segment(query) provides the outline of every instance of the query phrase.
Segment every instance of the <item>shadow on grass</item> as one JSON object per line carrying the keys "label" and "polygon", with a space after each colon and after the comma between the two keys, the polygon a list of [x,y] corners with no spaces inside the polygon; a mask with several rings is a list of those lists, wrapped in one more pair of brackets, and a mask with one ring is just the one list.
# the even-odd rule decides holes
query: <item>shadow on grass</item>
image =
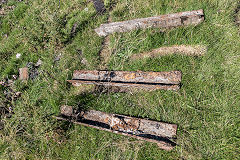
{"label": "shadow on grass", "polygon": [[239,28],[240,26],[240,2],[239,0],[236,10],[235,8],[234,17],[234,21]]}

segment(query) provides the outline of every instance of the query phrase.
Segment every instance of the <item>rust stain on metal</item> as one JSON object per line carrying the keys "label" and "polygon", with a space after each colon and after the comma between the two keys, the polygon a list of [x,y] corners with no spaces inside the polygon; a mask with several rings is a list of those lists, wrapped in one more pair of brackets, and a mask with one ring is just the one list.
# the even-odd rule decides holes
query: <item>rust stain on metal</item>
{"label": "rust stain on metal", "polygon": [[135,118],[131,118],[125,117],[126,118],[116,116],[112,116],[110,126],[113,130],[117,130],[125,132],[125,131],[128,132],[133,132],[131,133],[137,132],[137,130],[139,127],[139,120]]}
{"label": "rust stain on metal", "polygon": [[105,24],[101,24],[100,27],[95,29],[96,33],[100,36],[106,36],[115,32],[125,32],[137,29],[155,28],[166,29],[182,26],[191,25],[196,25],[204,21],[204,14],[202,9],[200,10],[183,12],[171,14],[154,17],[143,18],[125,21],[120,22],[116,22]]}
{"label": "rust stain on metal", "polygon": [[135,79],[136,77],[136,73],[129,73],[131,74],[126,74],[124,75],[124,79],[129,80]]}
{"label": "rust stain on metal", "polygon": [[[167,150],[173,149],[176,144],[170,140],[176,137],[177,125],[160,122],[149,120],[138,118],[115,114],[111,114],[93,110],[88,111],[83,111],[79,114],[75,113],[76,115],[73,114],[70,116],[64,112],[62,116],[56,118],[60,120],[65,120],[70,121],[74,123],[90,127],[95,128],[106,131],[131,137],[150,142],[157,143],[160,148]],[[70,110],[73,108],[69,105]],[[66,106],[63,107],[66,108]]]}

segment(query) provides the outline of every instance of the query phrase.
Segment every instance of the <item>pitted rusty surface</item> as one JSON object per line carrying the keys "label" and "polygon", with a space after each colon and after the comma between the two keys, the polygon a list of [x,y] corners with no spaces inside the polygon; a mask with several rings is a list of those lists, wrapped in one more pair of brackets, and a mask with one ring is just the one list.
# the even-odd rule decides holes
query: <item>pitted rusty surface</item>
{"label": "pitted rusty surface", "polygon": [[112,114],[108,114],[103,112],[92,110],[88,111],[87,111],[82,115],[82,119],[83,118],[87,120],[95,121],[107,124],[108,125],[114,130],[116,130],[124,132],[133,132],[137,130],[139,126],[139,120],[135,118],[127,117],[123,116],[119,116]]}
{"label": "pitted rusty surface", "polygon": [[178,125],[170,125],[166,123],[161,123],[154,121],[142,119],[140,123],[140,125],[139,130],[143,131],[143,132],[151,134],[160,136],[164,136],[171,137],[176,136],[177,126]]}
{"label": "pitted rusty surface", "polygon": [[181,73],[180,71],[162,72],[153,72],[133,71],[102,71],[92,70],[94,71],[88,70],[90,71],[83,70],[77,71],[76,69],[73,74],[73,80],[77,80],[94,81],[101,81],[118,82],[122,82],[141,83],[152,83],[171,84],[179,84],[181,81]]}
{"label": "pitted rusty surface", "polygon": [[131,20],[119,22],[115,22],[107,24],[101,24],[99,28],[95,29],[95,30],[99,36],[106,36],[109,34],[116,32],[125,32],[130,31],[136,29],[157,28],[163,28],[161,29],[167,28],[171,28],[180,26],[191,25],[196,25],[204,21],[204,15],[203,10],[198,10],[196,11],[190,11],[177,13],[165,15],[163,15],[155,17],[142,18]]}
{"label": "pitted rusty surface", "polygon": [[124,132],[133,133],[133,134],[138,130],[139,126],[139,119],[126,117],[121,116],[117,116],[113,115],[111,119],[110,127],[114,130],[116,130]]}
{"label": "pitted rusty surface", "polygon": [[83,118],[87,120],[95,121],[103,123],[108,124],[110,119],[110,115],[106,113],[98,111],[92,110],[91,110],[84,112],[84,114],[82,115],[82,119]]}
{"label": "pitted rusty surface", "polygon": [[125,80],[131,80],[136,78],[136,73],[128,73],[130,74],[125,74],[124,77]]}

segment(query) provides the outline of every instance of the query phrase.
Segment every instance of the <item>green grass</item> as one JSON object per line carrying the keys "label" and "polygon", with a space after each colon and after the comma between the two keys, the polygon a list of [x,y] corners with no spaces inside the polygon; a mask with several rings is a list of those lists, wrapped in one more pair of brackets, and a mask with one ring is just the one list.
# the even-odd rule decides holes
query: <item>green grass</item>
{"label": "green grass", "polygon": [[[15,9],[5,16],[0,17],[0,78],[2,79],[18,73],[18,69],[25,66],[29,62],[37,62],[39,58],[44,62],[39,70],[40,74],[37,79],[26,82],[15,81],[14,90],[23,92],[21,98],[12,102],[14,113],[11,118],[4,118],[5,128],[0,131],[0,159],[239,159],[240,147],[240,85],[239,81],[240,73],[240,48],[239,27],[234,23],[235,11],[240,2],[236,0],[135,0],[104,1],[108,12],[102,15],[96,15],[93,4],[83,0],[62,1],[56,0],[31,0],[20,2],[9,0],[8,4],[2,5],[16,5]],[[110,47],[113,52],[107,67],[111,70],[152,71],[164,71],[179,70],[183,72],[182,87],[178,92],[165,91],[143,92],[129,94],[117,93],[98,94],[87,91],[83,92],[67,83],[66,80],[70,79],[74,70],[83,69],[101,69],[99,54],[104,38],[98,37],[94,30],[102,23],[106,23],[109,14],[113,21],[127,20],[135,18],[146,17],[191,10],[195,10],[203,8],[206,20],[200,25],[193,27],[184,27],[162,32],[157,29],[138,30],[127,33],[121,33],[110,35]],[[87,109],[94,109],[110,113],[116,113],[178,124],[177,139],[177,147],[170,152],[159,149],[156,144],[148,143],[90,128],[71,124],[54,120],[51,116],[59,114],[59,107],[64,104]],[[133,54],[164,46],[174,45],[187,44],[191,45],[200,44],[208,46],[208,51],[204,57],[190,57],[178,55],[165,56],[160,58],[130,61],[129,57]],[[78,25],[77,34],[71,34],[72,27],[76,22]],[[88,61],[89,65],[84,65],[80,62],[84,56]],[[3,95],[4,87],[0,87],[0,101],[3,101]],[[54,58],[61,54],[61,60],[54,63]],[[21,53],[21,59],[16,59],[16,53]],[[84,55],[78,54],[80,49]]]}

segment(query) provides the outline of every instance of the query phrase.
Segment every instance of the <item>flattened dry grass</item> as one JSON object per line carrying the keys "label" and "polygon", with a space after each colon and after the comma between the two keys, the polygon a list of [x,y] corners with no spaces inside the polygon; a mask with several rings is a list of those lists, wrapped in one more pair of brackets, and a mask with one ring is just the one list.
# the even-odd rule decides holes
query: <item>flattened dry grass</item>
{"label": "flattened dry grass", "polygon": [[202,56],[207,52],[207,48],[203,46],[198,45],[194,46],[181,45],[177,45],[175,46],[163,47],[151,50],[152,51],[140,53],[132,55],[130,59],[134,60],[148,58],[155,58],[168,55],[174,54],[178,54],[188,56]]}
{"label": "flattened dry grass", "polygon": [[[85,0],[59,1],[39,0],[18,2],[10,0],[2,6],[15,6],[15,8],[6,15],[0,17],[0,64],[0,78],[4,78],[17,73],[19,68],[25,66],[29,62],[36,63],[40,58],[43,62],[39,69],[40,74],[37,79],[23,83],[17,80],[14,84],[17,90],[22,92],[21,98],[12,102],[14,113],[11,118],[4,118],[5,126],[0,132],[0,159],[239,159],[240,129],[239,115],[240,111],[240,87],[239,82],[240,72],[240,59],[239,55],[240,47],[239,28],[235,22],[235,11],[239,4],[236,0],[154,0],[144,1],[122,0],[116,1],[104,0],[108,12],[102,15],[96,15],[93,5]],[[156,29],[139,30],[126,33],[121,33],[110,35],[109,49],[111,53],[105,66],[108,70],[153,71],[162,71],[181,70],[183,74],[182,87],[179,92],[164,91],[124,93],[96,93],[91,91],[91,87],[74,88],[65,81],[70,79],[74,70],[79,69],[102,69],[99,53],[102,48],[104,38],[98,37],[94,30],[102,23],[106,23],[109,13],[113,22],[117,21],[199,9],[204,9],[206,20],[200,25],[173,29],[165,32],[160,32]],[[56,121],[51,116],[59,113],[59,105],[71,105],[77,108],[98,110],[111,113],[122,114],[178,124],[177,146],[171,153],[159,149],[156,144],[148,143],[94,129]],[[160,57],[141,59],[134,61],[130,60],[131,55],[171,45],[203,45],[209,48],[203,57],[190,57],[182,55],[169,55]],[[21,59],[16,59],[16,53],[21,53]],[[83,59],[87,60],[88,65],[82,63]],[[2,86],[0,94],[4,95],[4,90]],[[60,57],[59,61],[55,61],[56,57]]]}

